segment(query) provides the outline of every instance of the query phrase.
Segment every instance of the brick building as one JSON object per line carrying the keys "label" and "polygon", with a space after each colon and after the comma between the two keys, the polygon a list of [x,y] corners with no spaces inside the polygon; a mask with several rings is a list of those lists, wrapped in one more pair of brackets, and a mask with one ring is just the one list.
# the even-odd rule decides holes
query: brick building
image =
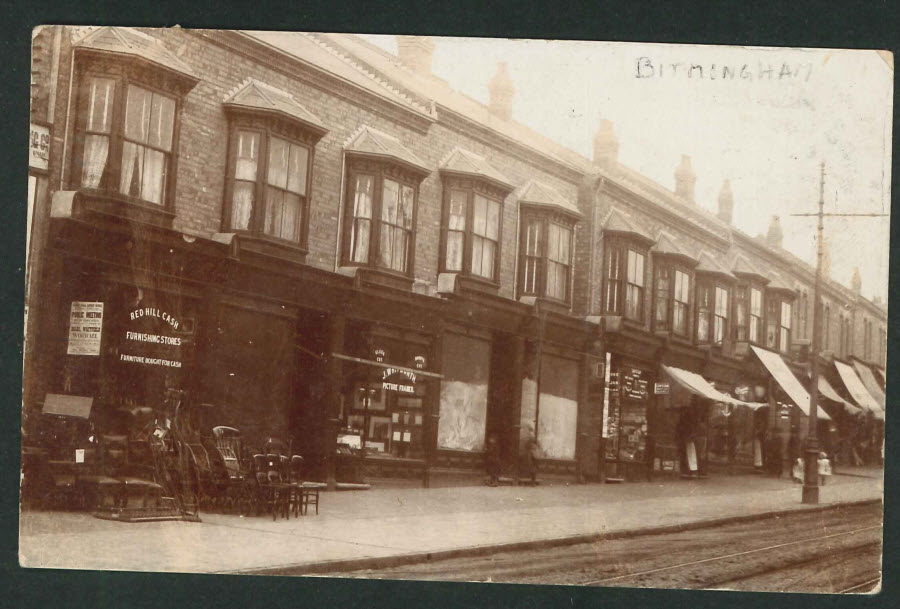
{"label": "brick building", "polygon": [[[595,157],[588,160],[510,119],[516,90],[502,63],[491,83],[488,107],[454,91],[430,71],[433,44],[427,37],[398,37],[398,57],[348,35],[55,26],[42,29],[34,36],[33,130],[45,144],[43,162],[32,163],[24,406],[26,414],[39,412],[47,394],[90,396],[97,414],[126,405],[159,406],[167,388],[182,388],[198,401],[214,405],[218,424],[237,427],[257,446],[273,435],[289,440],[318,480],[347,476],[334,452],[336,442],[362,448],[368,475],[413,477],[481,470],[486,438],[496,436],[506,472],[515,473],[529,436],[535,435],[544,452],[544,475],[637,477],[677,459],[679,398],[668,391],[669,375],[697,401],[717,396],[733,404],[770,402],[767,416],[750,415],[761,428],[779,426],[777,401],[797,402],[753,348],[770,353],[804,379],[810,333],[812,269],[782,249],[777,229],[761,240],[731,227],[731,190],[723,186],[718,217],[693,204],[693,171],[686,157],[677,169],[674,193],[619,164],[613,126],[604,122],[595,139]],[[884,374],[886,311],[830,280],[825,287],[825,359]],[[685,371],[701,376],[705,385],[684,384]],[[864,408],[840,386],[841,398]]]}

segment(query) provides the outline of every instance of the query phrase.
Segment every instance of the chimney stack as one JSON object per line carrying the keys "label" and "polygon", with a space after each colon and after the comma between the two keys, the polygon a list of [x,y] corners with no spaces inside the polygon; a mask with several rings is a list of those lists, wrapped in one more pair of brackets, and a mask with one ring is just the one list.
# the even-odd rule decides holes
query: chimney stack
{"label": "chimney stack", "polygon": [[619,141],[614,131],[613,123],[607,119],[601,119],[593,140],[593,161],[594,165],[602,168],[609,168],[614,166],[618,163]]}
{"label": "chimney stack", "polygon": [[675,194],[693,203],[694,201],[694,190],[696,179],[696,175],[692,168],[690,155],[682,155],[680,163],[675,172]]}
{"label": "chimney stack", "polygon": [[851,280],[851,287],[852,291],[858,295],[861,294],[861,278],[858,267],[854,267],[853,274]]}
{"label": "chimney stack", "polygon": [[506,62],[498,62],[498,67],[497,71],[489,83],[489,102],[488,107],[490,112],[501,119],[508,120],[512,119],[512,110],[513,98],[515,91],[515,86],[507,71],[507,66]]}
{"label": "chimney stack", "polygon": [[427,76],[431,75],[432,62],[435,44],[431,37],[427,36],[396,36],[398,52],[398,58],[400,62],[407,66],[416,74],[422,76]]}
{"label": "chimney stack", "polygon": [[726,179],[723,183],[718,198],[718,217],[724,222],[730,225],[733,219],[733,208],[734,204],[733,195],[729,179]]}
{"label": "chimney stack", "polygon": [[773,214],[766,238],[766,240],[769,246],[778,249],[782,249],[783,239],[783,231],[780,222],[779,216]]}

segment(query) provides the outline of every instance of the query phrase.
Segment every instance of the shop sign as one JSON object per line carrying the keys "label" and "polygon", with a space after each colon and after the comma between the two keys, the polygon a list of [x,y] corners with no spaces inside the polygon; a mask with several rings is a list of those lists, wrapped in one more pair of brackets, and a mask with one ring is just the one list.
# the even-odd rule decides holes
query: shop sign
{"label": "shop sign", "polygon": [[414,366],[417,370],[424,370],[426,366],[426,358],[422,355],[416,355],[413,360]]}
{"label": "shop sign", "polygon": [[610,368],[611,356],[610,352],[606,352],[605,356],[604,375],[604,393],[602,419],[602,438],[608,438],[608,418],[609,412],[610,384]]}
{"label": "shop sign", "polygon": [[[123,351],[128,350],[132,353],[121,352],[119,356],[120,361],[131,363],[172,368],[181,368],[183,363],[179,360],[169,357],[160,357],[159,347],[166,348],[181,347],[183,339],[179,336],[171,336],[164,333],[150,333],[129,329],[125,329]],[[129,314],[130,321],[156,318],[167,324],[172,331],[177,331],[181,324],[175,317],[166,311],[152,306],[132,310]],[[149,347],[152,353],[139,353]],[[134,353],[135,348],[138,353]]]}
{"label": "shop sign", "polygon": [[90,302],[72,301],[71,306],[67,355],[82,355],[99,356],[100,352],[104,302]]}
{"label": "shop sign", "polygon": [[29,146],[29,167],[34,169],[47,170],[49,165],[50,141],[50,131],[48,127],[31,123],[30,127]]}
{"label": "shop sign", "polygon": [[648,398],[648,381],[643,376],[643,371],[636,368],[625,367],[620,372],[620,383],[622,395],[627,398],[639,400],[644,400]]}
{"label": "shop sign", "polygon": [[668,382],[658,382],[654,384],[654,395],[668,395],[670,392],[670,386]]}
{"label": "shop sign", "polygon": [[393,368],[388,368],[384,370],[382,377],[382,388],[387,391],[391,391],[411,394],[415,392],[416,375],[412,371]]}

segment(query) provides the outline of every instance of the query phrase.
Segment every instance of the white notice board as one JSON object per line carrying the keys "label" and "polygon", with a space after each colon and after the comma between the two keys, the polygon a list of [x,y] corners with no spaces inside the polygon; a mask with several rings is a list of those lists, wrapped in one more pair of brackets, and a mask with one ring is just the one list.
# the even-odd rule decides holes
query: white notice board
{"label": "white notice board", "polygon": [[100,352],[102,327],[103,323],[103,302],[89,302],[73,301],[71,305],[68,346],[67,355],[86,355],[99,356]]}

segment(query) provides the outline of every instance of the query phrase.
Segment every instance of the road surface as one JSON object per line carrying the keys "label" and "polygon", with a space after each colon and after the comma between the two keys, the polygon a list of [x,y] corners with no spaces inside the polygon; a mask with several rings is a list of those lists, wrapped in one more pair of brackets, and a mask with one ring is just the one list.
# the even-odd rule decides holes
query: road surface
{"label": "road surface", "polygon": [[516,552],[503,552],[482,556],[433,561],[378,570],[366,570],[329,574],[338,577],[422,580],[512,582],[521,583],[665,588],[689,588],[803,592],[862,593],[878,588],[881,576],[882,506],[878,504],[844,506],[667,534],[647,535]]}

